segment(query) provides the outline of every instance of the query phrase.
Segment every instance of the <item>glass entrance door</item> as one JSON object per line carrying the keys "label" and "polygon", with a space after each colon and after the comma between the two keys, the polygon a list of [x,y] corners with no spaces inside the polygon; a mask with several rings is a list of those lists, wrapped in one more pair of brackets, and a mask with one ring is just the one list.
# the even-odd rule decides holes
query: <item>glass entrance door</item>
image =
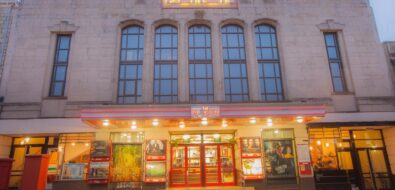
{"label": "glass entrance door", "polygon": [[377,130],[363,130],[359,131],[352,131],[360,171],[361,184],[365,190],[391,190],[391,183],[389,167],[389,163],[386,157],[385,149],[384,144],[382,138],[381,131]]}
{"label": "glass entrance door", "polygon": [[202,186],[201,179],[202,174],[201,169],[201,145],[179,145],[172,148],[172,158],[171,181],[171,185],[175,187]]}
{"label": "glass entrance door", "polygon": [[233,149],[233,145],[219,144],[214,145],[204,145],[204,162],[205,186],[226,185],[234,185],[235,183],[234,155]]}
{"label": "glass entrance door", "polygon": [[362,181],[365,188],[365,190],[378,190],[391,189],[390,179],[389,175],[387,168],[383,150],[377,149],[379,150],[362,149],[364,150],[358,150],[358,154],[359,162],[361,170]]}

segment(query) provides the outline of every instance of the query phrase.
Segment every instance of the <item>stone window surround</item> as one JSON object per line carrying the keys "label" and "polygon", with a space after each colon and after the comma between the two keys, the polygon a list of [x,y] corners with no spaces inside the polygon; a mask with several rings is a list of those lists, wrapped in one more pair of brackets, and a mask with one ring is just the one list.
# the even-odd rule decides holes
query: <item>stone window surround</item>
{"label": "stone window surround", "polygon": [[[353,93],[354,89],[354,86],[352,80],[352,73],[350,68],[346,46],[346,43],[344,38],[344,34],[343,32],[345,28],[345,24],[339,23],[332,19],[328,19],[324,22],[316,25],[316,27],[320,30],[322,38],[322,43],[324,48],[325,46],[326,48],[325,43],[324,33],[329,32],[336,33],[337,35],[338,44],[342,63],[344,76],[346,85],[345,85],[347,88],[345,92],[334,92],[333,86],[331,80],[328,80],[328,82],[331,82],[330,86],[332,86],[332,95],[340,95],[355,94]],[[330,73],[329,62],[328,60],[324,63],[328,65],[327,70],[328,75],[329,79],[331,78]],[[326,56],[326,51],[325,54]]]}
{"label": "stone window surround", "polygon": [[45,70],[45,74],[44,87],[42,91],[42,95],[43,99],[67,99],[67,95],[70,77],[70,72],[67,72],[66,79],[65,78],[64,96],[58,97],[49,97],[51,87],[50,89],[52,79],[52,75],[56,50],[57,40],[58,35],[71,35],[71,43],[69,49],[69,57],[67,69],[68,71],[72,71],[73,61],[75,59],[73,55],[74,43],[72,42],[77,31],[80,28],[74,24],[70,23],[67,21],[61,21],[58,23],[48,27],[50,34],[50,39],[49,41],[50,45],[48,51],[49,53],[47,57],[47,63]]}

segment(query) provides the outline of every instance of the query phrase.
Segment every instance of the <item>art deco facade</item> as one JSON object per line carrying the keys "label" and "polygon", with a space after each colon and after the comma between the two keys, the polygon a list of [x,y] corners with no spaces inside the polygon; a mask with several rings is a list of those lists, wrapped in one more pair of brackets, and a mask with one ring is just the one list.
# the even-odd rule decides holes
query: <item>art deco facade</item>
{"label": "art deco facade", "polygon": [[[378,40],[369,4],[364,0],[225,0],[190,1],[176,0],[86,0],[82,1],[68,0],[57,1],[25,0],[12,27],[0,90],[0,95],[5,98],[1,108],[0,133],[0,155],[15,158],[10,187],[19,186],[25,154],[51,154],[48,182],[55,189],[86,188],[93,187],[90,183],[99,183],[96,188],[118,188],[140,187],[147,189],[169,187],[246,186],[257,189],[293,188],[298,189],[390,189],[395,187],[392,182],[395,171],[395,129],[394,88],[383,48]],[[111,148],[97,161],[97,148],[108,143]]]}

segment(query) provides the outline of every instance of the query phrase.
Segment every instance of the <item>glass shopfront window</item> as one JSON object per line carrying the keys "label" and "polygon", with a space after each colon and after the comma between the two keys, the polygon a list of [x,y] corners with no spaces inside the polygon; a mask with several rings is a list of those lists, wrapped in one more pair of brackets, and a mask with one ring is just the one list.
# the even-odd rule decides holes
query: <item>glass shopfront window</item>
{"label": "glass shopfront window", "polygon": [[268,183],[297,183],[297,177],[296,158],[295,154],[296,154],[294,142],[294,134],[293,129],[267,129],[262,132],[263,145],[264,159],[264,166],[266,173]]}
{"label": "glass shopfront window", "polygon": [[85,180],[88,169],[89,158],[90,152],[91,143],[94,138],[93,133],[83,133],[81,134],[64,134],[60,135],[59,140],[59,148],[58,146],[60,159],[59,165],[61,166],[61,173],[60,180]]}

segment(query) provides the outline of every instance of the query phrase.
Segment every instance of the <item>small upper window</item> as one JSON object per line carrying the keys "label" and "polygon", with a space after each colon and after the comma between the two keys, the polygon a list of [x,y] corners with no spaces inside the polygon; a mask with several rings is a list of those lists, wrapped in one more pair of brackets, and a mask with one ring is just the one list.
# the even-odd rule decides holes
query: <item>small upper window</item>
{"label": "small upper window", "polygon": [[333,32],[324,33],[326,47],[328,59],[330,67],[332,81],[334,92],[345,92],[347,91],[344,74],[340,51],[337,38],[337,34]]}
{"label": "small upper window", "polygon": [[69,58],[70,48],[71,39],[71,35],[58,35],[57,37],[57,41],[53,68],[52,77],[49,96],[59,97],[64,96],[65,90],[67,71]]}

